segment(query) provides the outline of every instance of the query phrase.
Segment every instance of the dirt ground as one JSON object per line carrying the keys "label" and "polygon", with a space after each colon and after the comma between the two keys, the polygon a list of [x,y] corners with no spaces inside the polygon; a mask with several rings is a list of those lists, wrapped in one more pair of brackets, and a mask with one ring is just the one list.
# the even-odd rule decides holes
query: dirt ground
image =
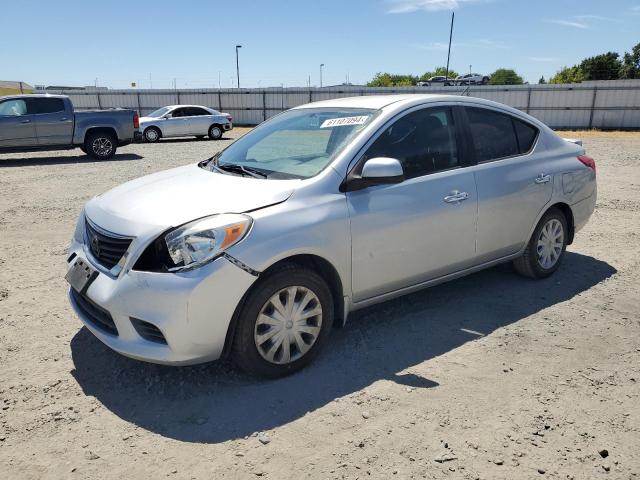
{"label": "dirt ground", "polygon": [[64,275],[65,250],[82,204],[94,195],[140,175],[204,159],[230,141],[165,141],[157,145],[133,145],[121,149],[114,161],[94,162],[78,152],[0,155],[0,479],[116,479],[323,478],[580,479],[591,478],[640,479],[640,134],[588,134],[583,143],[598,165],[599,197],[595,214],[568,251],[562,268],[551,278],[536,282],[516,276],[509,266],[501,266],[353,314],[346,328],[334,331],[327,349],[309,369],[284,379],[266,382],[245,376],[224,363],[178,368],[162,367],[129,360],[107,349],[82,326],[67,303]]}

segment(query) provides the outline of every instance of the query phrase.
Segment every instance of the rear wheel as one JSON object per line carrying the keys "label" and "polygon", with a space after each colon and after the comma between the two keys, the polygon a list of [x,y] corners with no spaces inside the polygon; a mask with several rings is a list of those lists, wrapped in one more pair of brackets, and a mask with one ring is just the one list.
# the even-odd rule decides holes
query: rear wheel
{"label": "rear wheel", "polygon": [[208,134],[210,138],[214,140],[218,140],[222,138],[223,132],[222,128],[218,125],[212,125],[209,129]]}
{"label": "rear wheel", "polygon": [[294,265],[288,265],[265,277],[261,278],[249,294],[238,317],[238,324],[233,344],[233,359],[239,367],[251,374],[272,377],[287,375],[303,368],[317,356],[330,332],[333,321],[333,298],[325,281],[314,271]]}
{"label": "rear wheel", "polygon": [[531,278],[546,278],[558,269],[565,252],[568,238],[567,222],[563,213],[559,210],[552,208],[544,215],[538,224],[531,238],[523,255],[513,262],[518,273]]}
{"label": "rear wheel", "polygon": [[90,156],[96,159],[103,160],[113,157],[116,151],[116,138],[112,133],[104,132],[99,132],[97,133],[92,133],[87,136],[85,141],[84,148]]}

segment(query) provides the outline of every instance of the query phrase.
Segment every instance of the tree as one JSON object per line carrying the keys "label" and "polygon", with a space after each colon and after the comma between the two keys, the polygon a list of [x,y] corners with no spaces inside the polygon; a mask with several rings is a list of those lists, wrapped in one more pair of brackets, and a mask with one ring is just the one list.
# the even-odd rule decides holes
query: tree
{"label": "tree", "polygon": [[626,52],[624,55],[621,67],[620,66],[619,78],[624,79],[640,79],[640,42],[633,47],[631,52]]}
{"label": "tree", "polygon": [[539,79],[538,84],[546,84],[547,82],[544,77],[545,76],[543,76]]}
{"label": "tree", "polygon": [[492,85],[510,85],[523,84],[523,79],[512,69],[508,69],[500,68],[491,74],[489,83]]}
{"label": "tree", "polygon": [[615,52],[607,52],[607,53],[584,59],[579,66],[584,76],[584,80],[613,80],[618,79],[622,63],[619,59],[619,54]]}
{"label": "tree", "polygon": [[410,75],[401,75],[386,73],[380,73],[380,72],[375,75],[373,79],[367,83],[367,86],[372,87],[382,87],[405,86],[412,86],[416,84],[418,79],[414,76]]}
{"label": "tree", "polygon": [[579,66],[574,66],[570,67],[562,67],[555,75],[550,78],[549,83],[553,84],[572,83],[579,83],[584,80],[584,75],[582,71]]}
{"label": "tree", "polygon": [[442,67],[437,67],[432,71],[425,72],[424,74],[419,77],[419,81],[428,81],[430,77],[439,76],[445,76],[445,75],[449,78],[455,79],[459,74],[453,70],[449,69],[448,74],[447,73],[446,67],[440,66]]}

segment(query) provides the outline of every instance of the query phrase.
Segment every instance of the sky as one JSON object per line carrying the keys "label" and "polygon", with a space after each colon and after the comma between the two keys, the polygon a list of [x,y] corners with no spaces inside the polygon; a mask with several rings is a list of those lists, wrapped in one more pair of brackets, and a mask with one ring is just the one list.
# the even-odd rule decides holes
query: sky
{"label": "sky", "polygon": [[226,2],[201,0],[176,0],[135,1],[111,0],[107,2],[71,0],[47,1],[24,0],[3,2],[0,35],[0,80],[17,80],[36,85],[106,86],[110,88],[129,88],[134,81],[141,88],[177,88],[227,87],[236,86],[236,45],[243,45],[239,51],[240,87],[299,86],[318,85],[322,62],[324,86],[350,82],[363,85],[378,72],[421,74],[446,63],[451,11],[455,12],[450,68],[458,72],[492,73],[496,68],[513,68],[529,82],[536,83],[542,74],[547,78],[564,65],[573,65],[588,56],[613,51],[623,54],[640,41],[640,0],[298,0],[230,0]]}

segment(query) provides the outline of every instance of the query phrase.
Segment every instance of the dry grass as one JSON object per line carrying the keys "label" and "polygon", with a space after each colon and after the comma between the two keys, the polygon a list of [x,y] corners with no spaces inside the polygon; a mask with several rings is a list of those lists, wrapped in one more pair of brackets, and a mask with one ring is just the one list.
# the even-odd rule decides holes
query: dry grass
{"label": "dry grass", "polygon": [[563,137],[574,138],[640,138],[640,131],[606,131],[591,129],[593,130],[556,130],[557,134]]}

